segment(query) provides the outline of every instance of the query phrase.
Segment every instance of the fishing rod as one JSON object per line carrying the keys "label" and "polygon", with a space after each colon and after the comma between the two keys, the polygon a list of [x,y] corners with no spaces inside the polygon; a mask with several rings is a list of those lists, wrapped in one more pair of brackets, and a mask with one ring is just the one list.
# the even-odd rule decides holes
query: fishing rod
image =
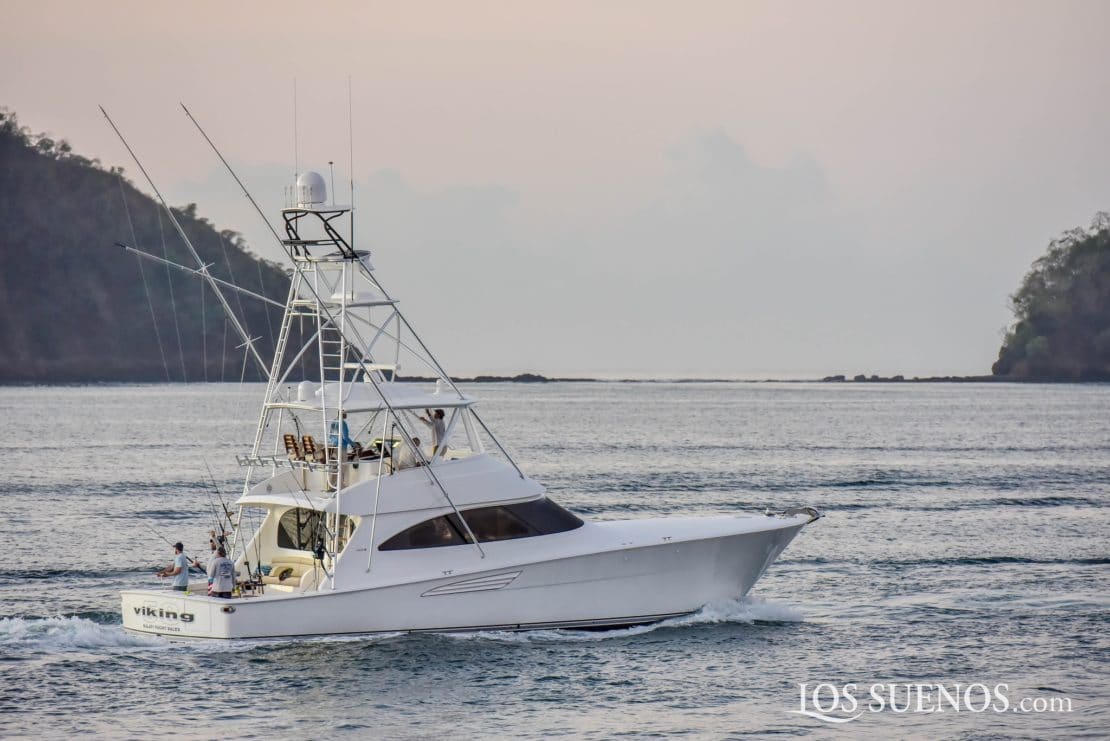
{"label": "fishing rod", "polygon": [[[235,525],[231,514],[225,502],[221,491],[207,462],[206,458],[202,458],[209,476],[210,481],[217,495],[219,503],[227,520],[229,528],[234,532]],[[223,534],[224,536],[231,533],[229,531]],[[224,532],[221,525],[220,531]],[[221,536],[221,541],[223,540],[223,536]]]}
{"label": "fishing rod", "polygon": [[159,538],[165,542],[172,548],[176,545],[171,542],[162,534],[157,531],[151,526],[145,522],[141,522],[142,525]]}
{"label": "fishing rod", "polygon": [[[156,530],[146,522],[140,521],[142,525],[157,537],[163,541],[172,548],[176,549],[176,544],[172,542],[161,533]],[[203,569],[196,565],[198,562],[196,558],[186,555],[190,568],[195,568],[203,574]]]}
{"label": "fishing rod", "polygon": [[[210,532],[210,536],[211,542],[221,545],[224,543],[223,533],[225,532],[216,503],[211,491],[206,486],[204,490],[206,497],[208,512],[212,519],[213,528]],[[217,531],[221,533],[220,537],[217,539]]]}
{"label": "fishing rod", "polygon": [[[205,490],[209,513],[213,518],[212,523],[214,527],[210,532],[210,540],[217,545],[222,545],[225,540],[223,536],[224,530],[221,523],[218,509],[210,491]],[[219,531],[219,536],[216,535]]]}
{"label": "fishing rod", "polygon": [[218,554],[218,549],[223,549],[226,556],[231,553],[232,549],[228,543],[226,537],[229,533],[223,528],[215,502],[210,491],[206,490],[206,494],[215,529],[210,530],[210,538],[211,558],[216,558]]}

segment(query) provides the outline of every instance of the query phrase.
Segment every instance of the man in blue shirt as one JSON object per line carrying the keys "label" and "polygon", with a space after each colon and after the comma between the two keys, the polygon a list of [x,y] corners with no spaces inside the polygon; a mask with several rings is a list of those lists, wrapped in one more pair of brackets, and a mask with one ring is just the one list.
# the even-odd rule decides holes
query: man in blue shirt
{"label": "man in blue shirt", "polygon": [[158,572],[155,575],[161,578],[173,576],[172,588],[176,591],[187,591],[189,574],[189,559],[183,552],[183,545],[180,541],[173,545],[175,555],[173,564]]}
{"label": "man in blue shirt", "polygon": [[341,421],[331,421],[328,442],[329,446],[337,448],[342,443],[344,454],[350,448],[355,448],[356,444],[351,439],[349,435],[349,429],[346,421],[347,413],[343,412]]}

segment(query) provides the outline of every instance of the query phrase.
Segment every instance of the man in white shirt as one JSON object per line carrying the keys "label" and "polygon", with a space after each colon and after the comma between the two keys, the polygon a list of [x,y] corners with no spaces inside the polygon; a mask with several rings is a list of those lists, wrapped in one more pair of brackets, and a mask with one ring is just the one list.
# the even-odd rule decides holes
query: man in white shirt
{"label": "man in white shirt", "polygon": [[219,598],[231,598],[235,585],[235,568],[233,562],[226,558],[226,550],[222,546],[217,549],[217,556],[210,562],[207,573],[211,581],[211,596]]}
{"label": "man in white shirt", "polygon": [[418,419],[430,428],[432,432],[432,437],[433,457],[446,451],[442,448],[445,444],[445,413],[443,409],[437,409],[433,412],[428,409],[424,409],[428,417],[418,417]]}
{"label": "man in white shirt", "polygon": [[402,444],[401,449],[395,459],[395,466],[394,470],[401,470],[418,466],[422,464],[420,460],[414,451],[419,449],[421,445],[421,440],[417,437],[412,437],[412,446]]}

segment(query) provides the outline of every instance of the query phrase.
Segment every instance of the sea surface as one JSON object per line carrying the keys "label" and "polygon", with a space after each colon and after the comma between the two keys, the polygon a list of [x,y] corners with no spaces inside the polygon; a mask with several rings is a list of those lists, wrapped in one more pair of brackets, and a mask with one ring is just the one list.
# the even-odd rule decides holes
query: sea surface
{"label": "sea surface", "polygon": [[[549,631],[195,643],[126,634],[120,627],[118,590],[153,585],[152,571],[170,560],[164,537],[198,549],[208,540],[211,472],[226,498],[240,486],[234,454],[247,452],[263,388],[247,384],[0,388],[5,475],[0,480],[5,527],[0,542],[0,737],[265,738],[636,738],[673,735],[690,738],[806,737],[927,738],[1107,737],[1110,729],[1110,385],[709,383],[559,383],[474,385],[483,416],[528,473],[547,486],[552,497],[586,517],[603,519],[760,511],[808,503],[827,515],[804,530],[747,597],[654,626],[604,632]],[[1007,698],[1068,698],[1071,712],[875,711],[840,724],[802,714],[800,683],[1006,685]]]}

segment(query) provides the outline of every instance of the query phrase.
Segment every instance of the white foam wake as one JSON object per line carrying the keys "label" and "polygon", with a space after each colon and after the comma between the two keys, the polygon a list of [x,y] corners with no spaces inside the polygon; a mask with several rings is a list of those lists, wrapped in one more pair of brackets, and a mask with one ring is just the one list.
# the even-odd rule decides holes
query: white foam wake
{"label": "white foam wake", "polygon": [[0,648],[6,652],[27,651],[52,651],[60,649],[87,649],[109,647],[148,647],[162,643],[156,639],[130,634],[124,631],[120,625],[104,625],[85,618],[71,616],[65,617],[31,618],[0,618]]}
{"label": "white foam wake", "polygon": [[234,639],[223,640],[179,639],[169,642],[174,649],[181,649],[201,653],[242,653],[272,647],[296,644],[300,645],[309,643],[322,644],[331,644],[352,643],[363,644],[388,641],[406,635],[403,631],[390,633],[319,635],[295,637],[290,636]]}
{"label": "white foam wake", "polygon": [[[727,623],[752,624],[759,622],[799,622],[803,620],[801,613],[791,606],[751,597],[708,604],[694,613],[648,625],[604,631],[583,631],[548,629],[527,631],[483,631],[441,634],[459,640],[493,640],[507,642],[579,642],[600,641],[649,633],[662,629]],[[182,648],[190,645],[167,641],[160,637],[136,635],[124,631],[120,625],[105,625],[85,618],[71,616],[40,618],[0,618],[0,649],[6,653],[106,648]],[[290,638],[200,643],[191,647],[202,651],[229,652],[249,651],[262,645],[288,643]],[[370,636],[326,636],[298,639],[321,642],[352,642],[381,641],[399,637],[403,632]]]}
{"label": "white foam wake", "polygon": [[786,604],[767,601],[759,598],[749,596],[743,598],[708,604],[693,614],[663,621],[659,626],[673,626],[727,623],[785,622],[801,622],[805,619],[799,610]]}

